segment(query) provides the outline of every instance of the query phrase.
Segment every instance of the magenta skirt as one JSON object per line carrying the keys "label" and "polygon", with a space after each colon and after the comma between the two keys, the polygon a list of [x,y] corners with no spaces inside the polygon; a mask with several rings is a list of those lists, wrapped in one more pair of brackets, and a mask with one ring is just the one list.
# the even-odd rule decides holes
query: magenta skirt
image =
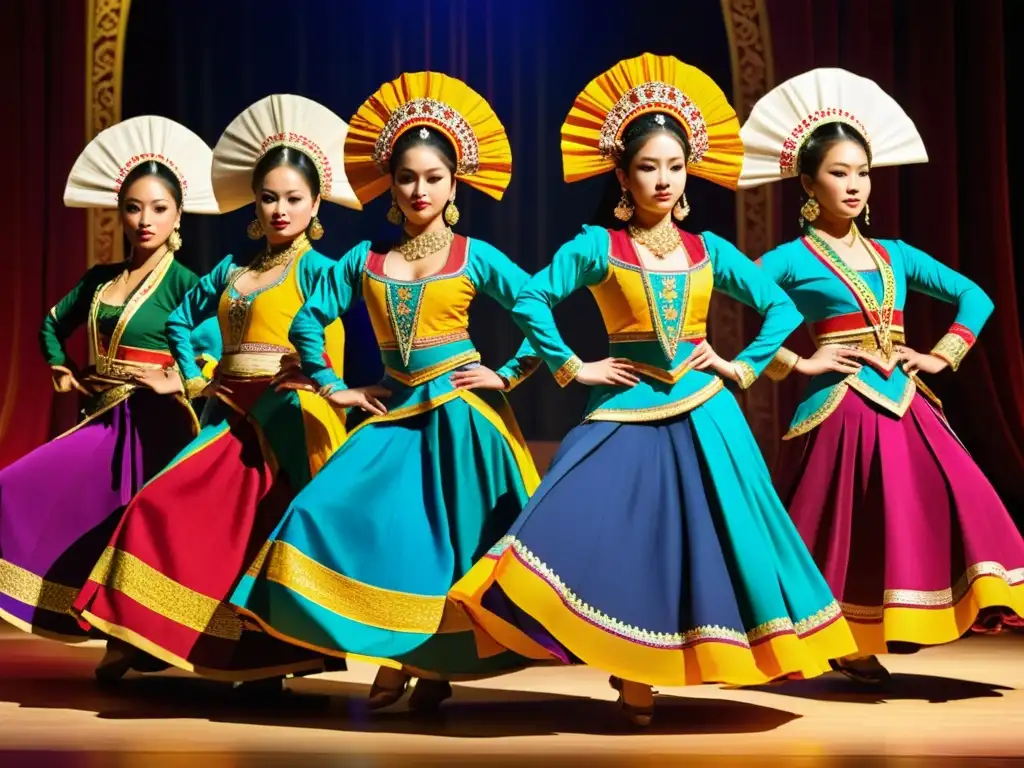
{"label": "magenta skirt", "polygon": [[937,409],[918,393],[902,419],[880,410],[851,390],[836,410],[815,430],[784,445],[777,477],[780,494],[803,539],[840,604],[863,654],[903,651],[954,641],[973,628],[991,630],[1018,623],[1024,614],[1024,540],[995,491]]}

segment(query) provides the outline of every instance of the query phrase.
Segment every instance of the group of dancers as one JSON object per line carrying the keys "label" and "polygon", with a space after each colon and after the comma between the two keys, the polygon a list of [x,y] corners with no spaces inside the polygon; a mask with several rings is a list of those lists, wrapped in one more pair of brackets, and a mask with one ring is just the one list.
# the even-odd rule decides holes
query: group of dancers
{"label": "group of dancers", "polygon": [[[607,672],[631,723],[651,722],[654,687],[717,683],[745,686],[839,670],[866,685],[885,686],[888,674],[876,656],[955,641],[973,629],[995,631],[1024,617],[1024,541],[995,492],[954,434],[921,376],[959,367],[993,307],[979,286],[905,242],[867,238],[872,168],[928,160],[913,121],[877,84],[840,69],[817,69],[787,81],[760,99],[743,128],[723,92],[705,73],[672,57],[647,54],[617,63],[580,92],[561,130],[565,181],[608,174],[611,201],[533,277],[491,244],[455,232],[464,186],[500,200],[511,178],[511,149],[502,123],[478,92],[439,72],[405,73],[370,96],[347,124],[326,107],[299,96],[269,95],[233,120],[212,150],[190,130],[164,117],[135,117],[100,132],[72,167],[65,194],[67,205],[117,208],[132,253],[125,263],[94,266],[44,320],[40,342],[58,392],[79,393],[88,405],[78,426],[0,471],[0,617],[29,632],[70,643],[106,636],[100,680],[175,667],[220,680],[278,689],[283,677],[343,669],[346,656],[379,664],[368,705],[376,709],[397,703],[415,678],[409,707],[429,711],[451,695],[450,681],[502,674],[533,665],[585,664]],[[803,236],[764,254],[743,254],[718,234],[686,232],[689,175],[733,189],[794,177],[804,189]],[[542,482],[504,394],[545,365],[559,384],[590,387],[585,417],[565,438]],[[735,398],[761,375],[809,377],[775,484]],[[177,261],[182,213],[214,214],[251,205],[254,254],[228,255],[201,279]],[[387,219],[402,229],[393,242],[361,242],[338,259],[317,252],[321,204],[358,208],[387,192],[393,200]],[[513,358],[495,370],[484,365],[469,335],[469,306],[481,292],[508,310],[526,337]],[[584,363],[562,339],[552,309],[585,287],[599,304],[609,348],[607,359]],[[708,302],[718,290],[763,314],[761,330],[733,361],[721,358],[707,340]],[[344,313],[364,301],[386,371],[374,386],[347,387],[344,377]],[[908,347],[902,309],[909,289],[957,305],[956,322],[929,353]],[[94,364],[76,367],[63,342],[85,324]],[[815,339],[816,353],[803,359],[781,346],[803,320]]]}

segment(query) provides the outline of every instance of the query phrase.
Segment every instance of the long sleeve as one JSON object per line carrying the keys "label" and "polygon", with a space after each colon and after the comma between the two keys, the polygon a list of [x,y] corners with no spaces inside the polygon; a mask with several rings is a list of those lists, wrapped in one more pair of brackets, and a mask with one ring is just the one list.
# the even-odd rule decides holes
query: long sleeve
{"label": "long sleeve", "polygon": [[[607,275],[607,234],[598,228],[586,227],[584,232],[558,250],[551,263],[532,277],[519,291],[512,313],[514,319],[523,331],[533,348],[553,373],[556,380],[563,387],[572,382],[582,366],[582,362],[566,344],[559,333],[552,309],[578,289],[600,283]],[[603,236],[605,242],[603,249],[599,243]]]}
{"label": "long sleeve", "polygon": [[214,372],[222,354],[223,346],[223,340],[220,329],[218,317],[211,317],[199,324],[191,334],[191,341],[195,351],[197,364],[201,369],[201,378],[208,383],[213,377]]}
{"label": "long sleeve", "polygon": [[195,397],[205,386],[207,382],[197,361],[198,352],[196,347],[194,334],[204,322],[216,316],[220,297],[227,285],[229,276],[234,265],[233,256],[227,256],[208,274],[199,279],[198,283],[186,293],[180,305],[169,315],[166,325],[166,330],[169,348],[176,361],[188,397]]}
{"label": "long sleeve", "polygon": [[55,305],[44,318],[39,334],[39,342],[42,353],[48,364],[53,367],[67,367],[68,360],[64,344],[66,340],[78,327],[87,322],[90,306],[95,292],[104,279],[104,267],[92,267],[83,277],[76,286]]}
{"label": "long sleeve", "polygon": [[326,338],[325,327],[342,315],[359,296],[361,275],[370,244],[366,241],[352,249],[320,276],[301,309],[297,313],[290,328],[289,339],[299,353],[303,371],[320,386],[335,390],[346,389],[345,382],[325,360]]}
{"label": "long sleeve", "polygon": [[801,322],[802,317],[791,300],[782,289],[729,242],[711,233],[704,233],[705,240],[709,246],[713,265],[715,289],[758,311],[765,318],[761,328],[751,343],[733,360],[742,371],[740,386],[747,389],[771,361],[784,341]]}
{"label": "long sleeve", "polygon": [[[479,240],[472,240],[471,244],[473,259],[471,266],[471,277],[478,290],[491,297],[506,310],[512,310],[519,292],[529,279],[529,275],[509,259],[505,254],[493,247]],[[512,390],[533,373],[539,366],[541,361],[529,340],[525,339],[511,359],[495,372],[506,381],[508,390]]]}
{"label": "long sleeve", "polygon": [[[792,276],[791,263],[787,253],[783,250],[778,248],[769,252],[755,262],[763,271],[767,277],[785,290],[792,284]],[[797,354],[785,347],[781,346],[763,371],[771,380],[780,381],[786,378],[794,369],[800,358]]]}
{"label": "long sleeve", "polygon": [[954,371],[958,369],[963,359],[974,344],[978,335],[994,309],[993,303],[986,293],[974,282],[920,250],[901,241],[896,241],[903,254],[908,285],[910,289],[958,306],[954,324],[930,352],[946,361]]}

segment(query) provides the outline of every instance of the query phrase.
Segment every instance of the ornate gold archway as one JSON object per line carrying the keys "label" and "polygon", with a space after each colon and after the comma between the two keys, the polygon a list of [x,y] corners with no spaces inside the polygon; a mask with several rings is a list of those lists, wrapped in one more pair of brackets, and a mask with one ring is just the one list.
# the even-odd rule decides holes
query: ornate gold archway
{"label": "ornate gold archway", "polygon": [[[733,103],[742,123],[746,119],[755,103],[775,84],[769,21],[764,0],[721,0],[730,51],[733,86]],[[737,247],[751,258],[757,258],[775,245],[774,190],[770,184],[737,193]],[[746,392],[745,415],[771,467],[776,453],[779,433],[776,387],[762,383]],[[718,344],[730,351],[741,349],[744,345],[743,308],[735,302],[720,303],[713,309],[712,328]]]}
{"label": "ornate gold archway", "polygon": [[[121,117],[124,49],[131,0],[87,0],[85,125],[87,142],[92,140],[100,131],[120,121]],[[88,266],[119,261],[123,258],[123,240],[119,233],[117,211],[90,208],[87,213],[87,252]]]}
{"label": "ornate gold archway", "polygon": [[[91,140],[99,131],[121,120],[123,60],[131,0],[87,0],[86,139]],[[721,0],[730,51],[733,85],[733,102],[742,122],[747,117],[754,103],[774,85],[769,23],[764,0]],[[772,189],[768,186],[737,193],[737,246],[750,256],[759,256],[775,244]],[[753,431],[771,464],[779,432],[775,387],[759,384],[746,394],[745,410]],[[117,212],[93,209],[88,212],[88,265],[118,261],[123,258],[123,243],[118,231]],[[734,302],[717,302],[713,307],[712,326],[716,344],[731,352],[742,348],[745,337],[742,307]]]}

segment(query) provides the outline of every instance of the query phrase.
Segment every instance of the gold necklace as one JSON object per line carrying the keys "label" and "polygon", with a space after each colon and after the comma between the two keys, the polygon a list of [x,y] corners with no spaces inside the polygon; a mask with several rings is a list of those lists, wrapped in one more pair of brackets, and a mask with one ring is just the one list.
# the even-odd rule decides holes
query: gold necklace
{"label": "gold necklace", "polygon": [[405,260],[410,262],[423,259],[440,251],[450,245],[454,237],[453,231],[448,227],[439,230],[424,232],[408,239],[396,246],[395,250],[402,255]]}
{"label": "gold necklace", "polygon": [[[835,239],[844,246],[852,248],[857,242],[858,238],[861,238],[856,222],[851,222],[850,238],[849,242],[845,241],[845,237],[836,237]],[[818,233],[818,236],[821,237],[822,230],[812,226],[813,225],[808,225],[808,227]]]}
{"label": "gold necklace", "polygon": [[666,219],[650,229],[640,227],[630,224],[628,228],[628,234],[635,242],[643,246],[654,256],[661,259],[678,248],[682,247],[682,242],[678,230],[670,220]]}
{"label": "gold necklace", "polygon": [[309,242],[305,234],[299,234],[287,249],[276,253],[271,253],[269,245],[266,250],[257,256],[249,266],[250,270],[257,273],[264,273],[276,267],[287,263],[297,255],[309,249]]}

